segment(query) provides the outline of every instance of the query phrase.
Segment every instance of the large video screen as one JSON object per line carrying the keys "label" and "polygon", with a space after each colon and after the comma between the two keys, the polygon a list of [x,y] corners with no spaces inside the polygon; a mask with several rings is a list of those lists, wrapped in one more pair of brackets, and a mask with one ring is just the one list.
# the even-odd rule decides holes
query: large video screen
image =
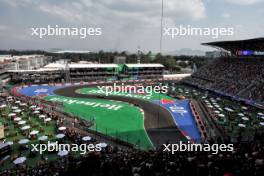
{"label": "large video screen", "polygon": [[236,53],[236,55],[241,56],[264,56],[264,52],[259,51],[247,50],[238,50]]}

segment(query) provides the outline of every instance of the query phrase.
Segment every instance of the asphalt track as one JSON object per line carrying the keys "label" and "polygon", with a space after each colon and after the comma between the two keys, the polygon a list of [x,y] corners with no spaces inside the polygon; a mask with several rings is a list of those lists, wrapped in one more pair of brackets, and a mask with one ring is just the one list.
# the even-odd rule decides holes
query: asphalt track
{"label": "asphalt track", "polygon": [[187,140],[179,130],[174,121],[172,116],[169,111],[162,107],[149,101],[144,100],[135,98],[119,96],[101,96],[90,94],[80,94],[75,91],[82,88],[99,86],[106,85],[111,85],[109,84],[100,84],[96,85],[94,84],[92,85],[83,85],[71,86],[55,90],[54,94],[67,97],[76,98],[91,98],[100,99],[113,100],[125,102],[132,104],[139,107],[143,109],[144,113],[144,126],[146,131],[154,146],[158,147],[166,143],[177,143],[180,141],[186,142]]}

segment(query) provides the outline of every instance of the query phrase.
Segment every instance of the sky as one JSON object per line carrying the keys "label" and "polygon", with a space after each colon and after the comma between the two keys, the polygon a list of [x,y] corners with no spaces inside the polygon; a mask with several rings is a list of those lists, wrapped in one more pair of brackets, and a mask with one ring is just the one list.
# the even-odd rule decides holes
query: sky
{"label": "sky", "polygon": [[[159,52],[160,46],[160,29],[161,7],[161,0],[58,0],[0,0],[0,49],[35,49],[48,50],[52,48],[58,48],[70,50],[80,50],[97,51],[101,50],[112,51],[126,51],[135,52],[139,45],[142,52]],[[188,48],[195,50],[212,50],[212,48],[206,46],[202,46],[201,43],[213,41],[232,40],[246,39],[259,37],[263,37],[264,21],[264,0],[164,0],[164,14],[163,27],[176,27],[180,25],[202,28],[234,28],[234,36],[221,36],[218,38],[212,38],[212,36],[177,36],[173,39],[167,36],[163,36],[162,51],[167,52]],[[89,27],[102,29],[102,35],[94,36],[88,36],[82,40],[78,37],[60,36],[53,36],[45,37],[41,39],[36,36],[32,36],[32,28],[48,27],[48,25],[53,26],[76,28]]]}

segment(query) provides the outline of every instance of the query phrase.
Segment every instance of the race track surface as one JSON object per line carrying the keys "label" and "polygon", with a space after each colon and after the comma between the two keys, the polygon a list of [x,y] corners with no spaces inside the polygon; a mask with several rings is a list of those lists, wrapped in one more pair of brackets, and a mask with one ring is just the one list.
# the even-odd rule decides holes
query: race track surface
{"label": "race track surface", "polygon": [[104,96],[80,94],[75,91],[82,88],[99,86],[106,85],[111,85],[109,84],[99,84],[97,85],[85,85],[71,86],[55,90],[54,94],[66,97],[77,98],[91,98],[100,99],[113,100],[125,102],[132,104],[141,108],[144,112],[144,126],[148,135],[152,142],[155,147],[161,146],[162,144],[169,143],[177,143],[180,141],[186,142],[186,138],[182,135],[175,123],[172,116],[169,111],[162,107],[149,101],[144,100],[135,98],[119,96]]}

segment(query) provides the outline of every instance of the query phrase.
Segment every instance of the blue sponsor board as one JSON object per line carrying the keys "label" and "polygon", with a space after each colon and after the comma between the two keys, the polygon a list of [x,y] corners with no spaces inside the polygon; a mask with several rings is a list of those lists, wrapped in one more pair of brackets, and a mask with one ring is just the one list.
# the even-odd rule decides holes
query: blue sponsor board
{"label": "blue sponsor board", "polygon": [[154,103],[158,104],[163,107],[167,109],[172,115],[176,124],[184,135],[187,137],[187,136],[192,140],[197,143],[200,143],[201,141],[201,136],[195,120],[195,118],[192,113],[190,105],[188,100],[179,100],[168,102],[160,101],[156,100],[158,101],[154,101]]}
{"label": "blue sponsor board", "polygon": [[20,90],[19,92],[24,95],[27,96],[31,96],[29,97],[36,96],[43,96],[54,95],[53,91],[60,88],[62,88],[65,86],[28,86],[30,87],[25,87],[21,89]]}

